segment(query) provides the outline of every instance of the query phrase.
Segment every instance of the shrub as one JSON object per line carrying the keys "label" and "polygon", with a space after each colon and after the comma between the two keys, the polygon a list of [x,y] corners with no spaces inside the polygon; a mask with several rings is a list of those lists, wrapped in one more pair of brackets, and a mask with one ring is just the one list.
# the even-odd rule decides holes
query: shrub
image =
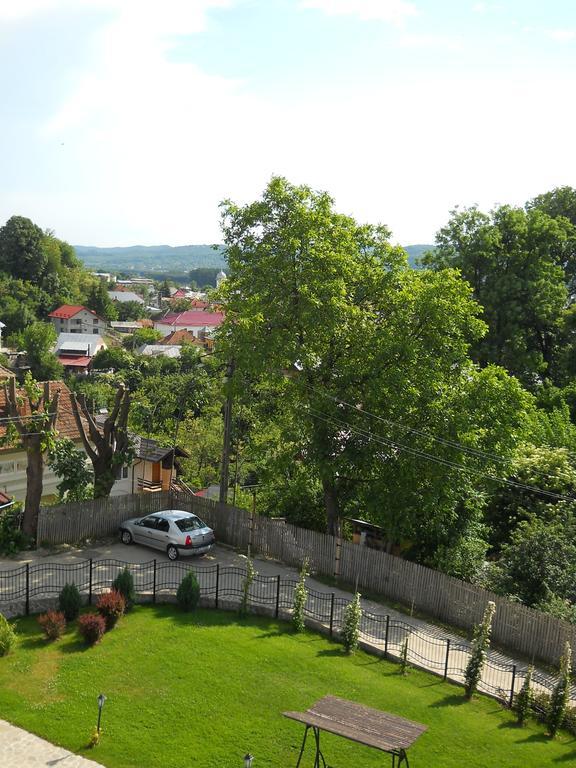
{"label": "shrub", "polygon": [[248,556],[246,564],[246,574],[243,582],[242,591],[242,595],[239,608],[239,612],[241,616],[245,616],[248,612],[248,607],[250,595],[250,588],[256,575],[256,571],[253,564],[252,559]]}
{"label": "shrub", "polygon": [[127,566],[117,575],[112,584],[112,588],[122,595],[125,601],[126,610],[129,610],[135,602],[136,593],[135,592],[134,579]]}
{"label": "shrub", "polygon": [[75,620],[78,616],[82,605],[82,599],[79,590],[75,584],[66,583],[59,595],[58,602],[59,608],[68,622]]}
{"label": "shrub", "polygon": [[64,613],[59,611],[48,611],[48,612],[39,616],[38,621],[47,639],[52,640],[56,640],[64,634],[66,627],[66,621]]}
{"label": "shrub", "polygon": [[15,504],[10,507],[0,512],[0,554],[8,555],[14,554],[30,547],[31,539],[20,529],[20,519],[22,504]]}
{"label": "shrub", "polygon": [[16,634],[12,625],[7,620],[4,615],[0,612],[0,656],[4,656],[9,653],[9,652],[15,643],[16,639]]}
{"label": "shrub", "polygon": [[357,591],[352,601],[346,606],[344,614],[344,626],[342,632],[342,639],[346,652],[351,653],[358,645],[360,626],[361,612],[360,595]]}
{"label": "shrub", "polygon": [[487,652],[490,644],[490,637],[493,617],[496,609],[495,602],[489,601],[485,610],[482,620],[475,628],[470,658],[465,673],[465,694],[467,699],[471,699],[477,688],[487,656]]}
{"label": "shrub", "polygon": [[406,636],[401,648],[400,660],[401,666],[401,674],[406,675],[408,672],[409,663],[408,660],[408,636]]}
{"label": "shrub", "polygon": [[531,684],[533,672],[533,668],[531,665],[528,669],[521,689],[516,697],[515,704],[515,709],[517,717],[517,722],[520,726],[524,725],[532,706],[533,693],[532,691]]}
{"label": "shrub", "polygon": [[308,561],[306,557],[303,563],[300,573],[299,580],[294,593],[292,622],[294,627],[297,632],[303,632],[305,627],[304,614],[308,595],[308,591],[306,585],[306,578],[308,574]]}
{"label": "shrub", "polygon": [[183,578],[178,588],[176,597],[179,606],[186,611],[192,611],[197,607],[200,597],[200,587],[194,572],[190,570]]}
{"label": "shrub", "polygon": [[81,616],[78,621],[78,628],[85,641],[89,645],[93,645],[100,641],[106,629],[106,623],[104,617],[98,614],[91,612]]}
{"label": "shrub", "polygon": [[110,592],[101,595],[96,602],[96,607],[99,614],[104,618],[107,632],[114,627],[125,611],[125,601],[123,596],[113,588]]}
{"label": "shrub", "polygon": [[567,709],[570,693],[571,669],[571,647],[568,641],[565,644],[565,651],[560,661],[560,668],[558,680],[550,699],[550,705],[548,715],[548,723],[550,733],[553,737],[562,724]]}

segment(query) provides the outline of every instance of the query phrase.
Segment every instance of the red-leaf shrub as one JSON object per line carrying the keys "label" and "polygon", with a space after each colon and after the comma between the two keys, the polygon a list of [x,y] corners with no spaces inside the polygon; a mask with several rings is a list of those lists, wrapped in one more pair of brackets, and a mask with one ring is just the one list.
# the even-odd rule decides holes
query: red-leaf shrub
{"label": "red-leaf shrub", "polygon": [[47,639],[51,640],[55,640],[62,636],[66,628],[66,620],[63,612],[57,611],[48,611],[48,612],[39,616],[38,621]]}
{"label": "red-leaf shrub", "polygon": [[106,629],[106,624],[104,618],[100,615],[96,613],[88,613],[81,616],[78,621],[78,628],[81,634],[88,645],[93,645],[100,641]]}
{"label": "red-leaf shrub", "polygon": [[110,630],[115,626],[117,622],[124,613],[126,605],[124,597],[117,591],[113,589],[109,592],[101,595],[97,600],[96,607],[100,615],[105,619],[106,627],[106,631]]}

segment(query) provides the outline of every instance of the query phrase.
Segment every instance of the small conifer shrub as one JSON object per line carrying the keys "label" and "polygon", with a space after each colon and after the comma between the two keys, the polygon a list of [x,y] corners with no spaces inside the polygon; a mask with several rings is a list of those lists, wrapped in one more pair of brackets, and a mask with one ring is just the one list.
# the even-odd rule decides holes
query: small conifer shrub
{"label": "small conifer shrub", "polygon": [[64,615],[67,622],[74,621],[79,615],[82,604],[82,599],[79,591],[76,585],[67,583],[62,589],[59,595],[58,601],[59,609]]}
{"label": "small conifer shrub", "polygon": [[495,602],[489,601],[485,610],[482,620],[475,628],[470,658],[465,673],[465,694],[467,699],[471,699],[477,688],[480,681],[483,668],[487,657],[487,653],[490,643],[490,637],[493,617],[496,609]]}
{"label": "small conifer shrub", "polygon": [[344,614],[344,625],[342,631],[342,639],[346,652],[350,653],[358,647],[359,636],[360,632],[360,623],[362,612],[360,601],[360,595],[357,591],[352,601],[346,606]]}
{"label": "small conifer shrub", "polygon": [[194,571],[189,571],[183,578],[178,588],[176,597],[178,605],[185,611],[194,611],[198,605],[200,597],[200,587]]}
{"label": "small conifer shrub", "polygon": [[306,585],[306,578],[308,575],[308,561],[306,557],[303,563],[299,576],[299,580],[294,592],[292,622],[294,627],[297,632],[303,632],[305,628],[305,609],[308,595],[308,591]]}
{"label": "small conifer shrub", "polygon": [[532,708],[533,694],[531,686],[533,671],[533,667],[530,665],[526,673],[523,684],[515,700],[515,708],[517,719],[517,723],[519,726],[523,726]]}
{"label": "small conifer shrub", "polygon": [[567,709],[570,694],[571,674],[571,645],[566,641],[564,653],[560,661],[560,668],[558,680],[550,698],[550,704],[548,716],[548,723],[550,735],[554,736],[562,725]]}
{"label": "small conifer shrub", "polygon": [[127,566],[115,578],[112,584],[112,588],[118,592],[124,597],[126,608],[126,610],[129,610],[135,602],[136,595],[135,591],[134,578]]}

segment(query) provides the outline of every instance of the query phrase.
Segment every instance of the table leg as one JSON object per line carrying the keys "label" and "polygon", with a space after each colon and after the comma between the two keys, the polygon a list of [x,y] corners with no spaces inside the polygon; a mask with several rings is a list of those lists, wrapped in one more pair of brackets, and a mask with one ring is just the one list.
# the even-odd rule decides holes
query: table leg
{"label": "table leg", "polygon": [[306,742],[308,733],[310,726],[306,725],[305,732],[300,752],[296,767],[297,768],[299,768]]}
{"label": "table leg", "polygon": [[326,768],[326,763],[320,748],[320,729],[313,727],[316,743],[316,753],[314,765],[314,768],[320,768],[320,759],[322,762],[323,768]]}
{"label": "table leg", "polygon": [[409,763],[407,755],[405,751],[406,750],[400,749],[399,752],[398,768],[401,768],[402,765],[404,765],[408,768],[409,768]]}

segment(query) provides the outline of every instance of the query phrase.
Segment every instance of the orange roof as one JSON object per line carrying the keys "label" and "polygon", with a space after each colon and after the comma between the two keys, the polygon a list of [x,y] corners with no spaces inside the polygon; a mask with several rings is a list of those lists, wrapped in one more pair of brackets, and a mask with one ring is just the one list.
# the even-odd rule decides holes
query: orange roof
{"label": "orange roof", "polygon": [[201,344],[201,342],[196,338],[192,332],[185,329],[181,329],[172,332],[158,342],[156,343],[164,345],[169,344],[176,345],[180,345],[185,342],[196,344]]}
{"label": "orange roof", "polygon": [[88,312],[98,318],[98,315],[92,310],[80,305],[62,305],[62,306],[50,313],[49,313],[48,317],[51,317],[65,319],[70,319],[83,310]]}
{"label": "orange roof", "polygon": [[153,328],[154,324],[152,320],[147,318],[142,319],[134,321],[142,327]]}
{"label": "orange roof", "polygon": [[[63,382],[57,381],[49,381],[50,391],[50,397],[53,398],[57,390],[60,389],[60,394],[58,412],[55,426],[58,433],[58,438],[67,437],[75,441],[81,439],[72,410],[71,393],[67,386]],[[6,393],[4,387],[0,387],[0,438],[6,434],[6,422],[4,419],[9,416],[6,399]],[[25,392],[22,388],[17,388],[17,394],[23,398],[23,403],[18,412],[25,417],[31,414],[28,399]]]}

